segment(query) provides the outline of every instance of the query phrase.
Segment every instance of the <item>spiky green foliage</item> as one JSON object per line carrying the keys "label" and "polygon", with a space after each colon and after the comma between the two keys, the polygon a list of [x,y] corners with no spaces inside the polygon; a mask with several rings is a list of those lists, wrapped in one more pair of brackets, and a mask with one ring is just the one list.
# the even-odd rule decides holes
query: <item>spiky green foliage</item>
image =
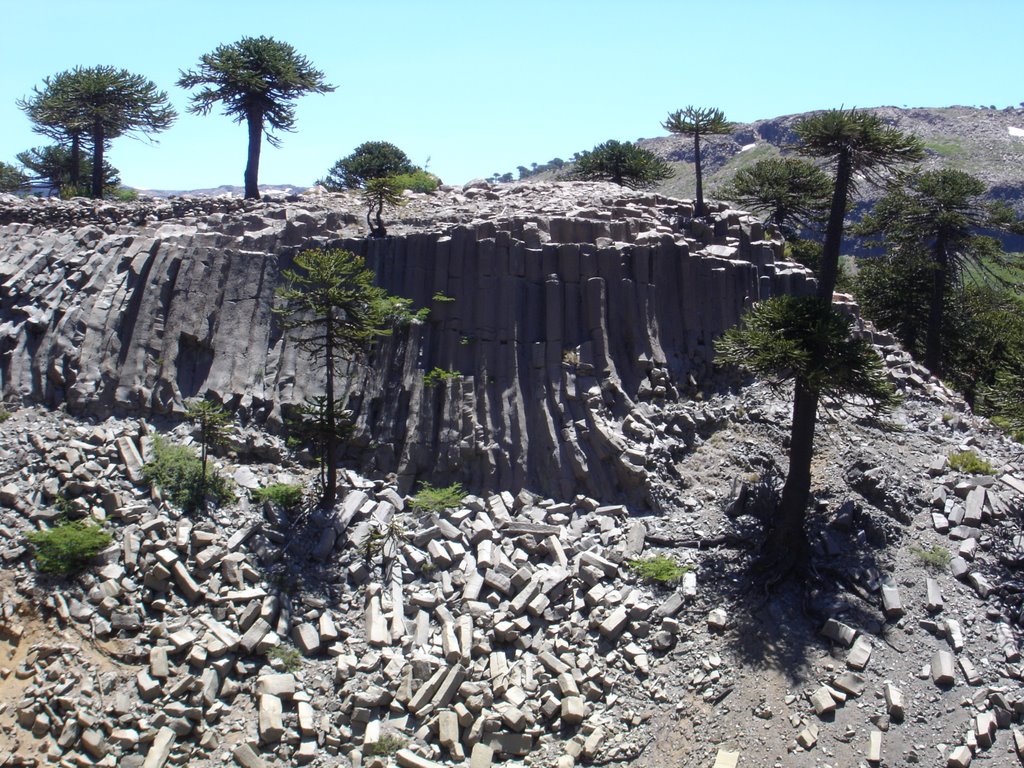
{"label": "spiky green foliage", "polygon": [[79,67],[44,80],[43,88],[34,88],[33,95],[18,102],[40,133],[68,142],[72,148],[72,171],[77,168],[76,155],[79,140],[88,139],[92,149],[92,169],[90,191],[93,198],[102,197],[104,192],[104,155],[107,144],[113,139],[126,135],[147,137],[169,128],[177,116],[165,93],[144,76],[110,66]]}
{"label": "spiky green foliage", "polygon": [[985,390],[984,395],[996,415],[993,420],[1009,432],[1018,440],[1024,442],[1024,354],[1019,353],[1010,358],[1005,366],[996,372],[993,384]]}
{"label": "spiky green foliage", "polygon": [[295,123],[295,100],[306,93],[330,93],[336,88],[326,83],[323,72],[313,67],[310,61],[288,44],[269,37],[243,37],[237,43],[220,45],[213,52],[203,55],[196,70],[181,71],[177,85],[187,89],[201,88],[191,96],[189,112],[205,116],[219,103],[224,115],[247,124],[248,138],[247,162],[244,176],[246,198],[259,198],[258,173],[262,139],[264,135],[271,146],[278,147],[281,141],[275,132],[293,132]]}
{"label": "spiky green foliage", "polygon": [[[921,173],[909,178],[906,184],[896,187],[880,200],[858,228],[865,235],[881,235],[889,260],[916,260],[924,256],[928,262],[928,305],[924,364],[935,374],[943,372],[943,326],[949,292],[963,286],[966,272],[1000,281],[990,265],[1024,267],[1024,262],[1004,254],[998,240],[981,233],[988,230],[1013,230],[1017,224],[1016,218],[1007,206],[989,202],[984,198],[988,188],[978,179],[960,170],[941,169]],[[906,287],[894,282],[890,290],[903,293]]]}
{"label": "spiky green foliage", "polygon": [[65,521],[48,530],[29,533],[26,538],[34,548],[36,560],[40,571],[67,576],[83,570],[91,559],[109,545],[112,539],[111,535],[95,525],[81,520],[76,521]]}
{"label": "spiky green foliage", "polygon": [[760,160],[752,166],[739,170],[730,182],[718,190],[718,196],[735,203],[743,209],[766,214],[766,222],[775,226],[788,235],[798,230],[822,221],[830,203],[832,191],[832,180],[811,162],[799,158],[773,157]]}
{"label": "spiky green foliage", "polygon": [[981,458],[972,450],[951,452],[948,457],[949,465],[952,470],[966,474],[985,475],[990,475],[995,474],[994,470],[990,462]]}
{"label": "spiky green foliage", "polygon": [[430,484],[424,483],[412,499],[412,505],[415,509],[429,513],[435,513],[459,506],[467,493],[460,484],[456,483],[446,487],[434,487]]}
{"label": "spiky green foliage", "polygon": [[148,481],[160,488],[166,498],[187,513],[197,512],[208,499],[218,506],[233,501],[235,497],[227,480],[217,472],[210,472],[204,477],[202,463],[190,447],[171,444],[159,435],[154,442],[152,459],[143,466],[143,472]]}
{"label": "spiky green foliage", "polygon": [[734,126],[726,120],[724,112],[716,108],[700,108],[689,105],[684,108],[670,113],[662,125],[669,133],[692,136],[694,141],[696,188],[696,212],[698,216],[704,215],[705,211],[700,141],[700,136],[728,134]]}
{"label": "spiky green foliage", "polygon": [[866,340],[851,335],[852,319],[813,297],[778,296],[758,303],[744,315],[741,325],[726,332],[716,344],[716,361],[744,368],[776,384],[797,379],[807,388],[835,403],[858,402],[881,414],[897,402],[895,392],[886,378],[881,359]]}
{"label": "spiky green foliage", "polygon": [[276,291],[283,304],[274,310],[286,331],[292,331],[291,339],[316,362],[322,364],[325,377],[325,394],[322,404],[323,459],[325,472],[323,505],[332,505],[336,498],[337,474],[337,451],[340,439],[339,422],[343,421],[335,394],[335,379],[345,361],[353,359],[365,351],[371,340],[391,332],[385,322],[395,309],[395,298],[373,283],[374,275],[360,256],[342,249],[314,249],[297,254],[294,261],[295,268],[282,272],[287,284]]}
{"label": "spiky green foliage", "polygon": [[[56,193],[65,198],[81,195],[86,197],[90,192],[89,183],[80,180],[92,178],[92,161],[87,157],[80,154],[76,173],[72,150],[59,145],[49,146],[32,148],[17,154],[17,159],[32,175],[31,181],[46,183],[49,193]],[[103,177],[104,196],[110,195],[120,184],[119,171],[104,160]]]}
{"label": "spiky green foliage", "polygon": [[27,175],[19,168],[8,163],[0,162],[0,193],[11,193],[16,192],[26,187],[29,180]]}
{"label": "spiky green foliage", "polygon": [[944,571],[948,566],[952,556],[948,550],[937,545],[927,549],[913,545],[910,550],[921,562],[924,566],[930,570],[938,572]]}
{"label": "spiky green foliage", "polygon": [[304,492],[302,486],[297,484],[275,483],[265,487],[253,490],[250,494],[253,501],[260,502],[268,501],[286,511],[294,510],[302,503]]}
{"label": "spiky green foliage", "polygon": [[392,143],[384,141],[368,141],[360,145],[349,155],[339,160],[330,168],[326,177],[321,183],[330,191],[342,191],[346,189],[360,189],[371,179],[422,172],[411,162],[405,152]]}
{"label": "spiky green foliage", "polygon": [[414,192],[421,193],[431,193],[436,191],[440,185],[441,181],[439,177],[429,172],[417,169],[413,172],[393,175],[394,182],[401,189],[407,189]]}
{"label": "spiky green foliage", "polygon": [[689,568],[679,564],[673,559],[664,555],[646,557],[627,561],[627,566],[646,582],[656,584],[667,585],[675,582],[682,578]]}
{"label": "spiky green foliage", "polygon": [[461,378],[462,376],[458,371],[436,367],[425,374],[423,378],[424,386],[428,388],[438,387]]}
{"label": "spiky green foliage", "polygon": [[610,140],[596,146],[593,150],[578,153],[569,177],[574,179],[590,181],[611,181],[622,186],[635,189],[647,188],[658,182],[672,177],[673,173],[671,167],[651,152],[632,143]]}
{"label": "spiky green foliage", "polygon": [[[383,223],[382,215],[385,208],[394,208],[404,204],[403,189],[394,177],[387,176],[367,180],[361,194],[364,203],[367,207],[366,218],[371,237],[386,237],[386,230]],[[376,218],[371,222],[371,214]]]}
{"label": "spiky green foliage", "polygon": [[276,666],[287,672],[295,672],[302,668],[302,656],[300,651],[290,644],[282,643],[270,647],[265,654],[269,662],[276,662]]}

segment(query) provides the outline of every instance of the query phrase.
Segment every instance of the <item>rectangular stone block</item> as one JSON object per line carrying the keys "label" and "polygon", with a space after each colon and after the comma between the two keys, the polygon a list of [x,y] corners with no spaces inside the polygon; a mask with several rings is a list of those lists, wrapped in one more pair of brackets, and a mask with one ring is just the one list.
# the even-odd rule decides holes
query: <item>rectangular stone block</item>
{"label": "rectangular stone block", "polygon": [[931,664],[931,676],[935,684],[944,687],[952,685],[955,681],[954,668],[954,658],[950,652],[941,650],[935,652],[932,657]]}

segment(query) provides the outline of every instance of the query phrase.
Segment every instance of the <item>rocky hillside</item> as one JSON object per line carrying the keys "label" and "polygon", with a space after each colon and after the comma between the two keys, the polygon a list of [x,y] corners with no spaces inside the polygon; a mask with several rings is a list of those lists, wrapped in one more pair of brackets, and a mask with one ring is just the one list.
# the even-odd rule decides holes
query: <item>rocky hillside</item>
{"label": "rocky hillside", "polygon": [[[0,201],[0,378],[6,403],[0,431],[0,766],[97,765],[112,768],[338,766],[381,768],[618,765],[652,768],[813,768],[868,765],[1011,765],[1023,758],[1024,453],[881,334],[873,336],[903,403],[882,423],[853,408],[827,412],[818,441],[810,531],[815,560],[806,581],[769,590],[750,569],[768,500],[785,469],[788,393],[713,368],[712,341],[755,298],[812,285],[804,269],[782,262],[754,219],[719,207],[708,224],[692,221],[689,202],[600,184],[473,185],[412,199],[392,221],[389,240],[366,241],[362,208],[348,196],[312,196],[267,203],[215,198],[120,204]],[[287,446],[278,429],[288,406],[317,391],[317,376],[272,320],[273,291],[297,247],[342,244],[365,254],[382,284],[432,310],[426,320],[397,330],[347,383],[358,426],[337,508],[321,512],[311,503],[317,467]],[[186,516],[144,479],[156,436],[191,446],[198,436],[180,419],[182,399],[198,393],[219,399],[237,416],[231,439],[213,460],[238,496],[232,504]],[[40,574],[24,535],[89,515],[114,537],[86,573],[70,580]],[[447,509],[423,510],[411,494],[417,480],[442,484],[463,479],[472,491]],[[291,512],[253,499],[256,490],[283,481],[311,489],[304,504]],[[684,568],[661,579],[645,578],[639,563],[661,555]],[[426,387],[422,376],[436,367],[462,375],[439,390]],[[383,536],[381,552],[362,548],[375,530]],[[981,458],[967,471],[955,453]]]}
{"label": "rocky hillside", "polygon": [[[989,109],[968,107],[931,108],[912,108],[880,107],[866,110],[874,113],[901,130],[919,136],[924,143],[927,155],[924,168],[950,167],[966,171],[981,179],[989,186],[993,198],[1006,201],[1024,215],[1024,108]],[[737,125],[731,135],[707,137],[702,146],[706,188],[710,190],[727,181],[740,169],[762,158],[785,152],[794,141],[793,125],[807,114],[796,114]],[[693,140],[679,135],[639,140],[640,144],[674,165],[676,176],[658,187],[660,193],[681,196],[693,195]],[[862,202],[871,202],[877,195],[877,190],[863,189]]]}

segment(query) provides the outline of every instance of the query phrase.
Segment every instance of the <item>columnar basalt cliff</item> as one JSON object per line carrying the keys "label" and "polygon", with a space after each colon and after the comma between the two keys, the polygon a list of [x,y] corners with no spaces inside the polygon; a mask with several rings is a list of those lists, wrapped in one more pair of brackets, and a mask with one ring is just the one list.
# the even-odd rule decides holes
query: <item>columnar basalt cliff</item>
{"label": "columnar basalt cliff", "polygon": [[[652,434],[633,445],[622,433],[624,421],[642,425],[647,400],[672,401],[697,391],[711,376],[712,341],[753,301],[776,292],[805,292],[811,276],[801,267],[780,261],[780,245],[763,239],[758,222],[736,211],[718,210],[709,222],[694,221],[690,203],[601,184],[488,185],[480,182],[409,200],[383,240],[365,239],[359,202],[344,195],[317,195],[266,203],[217,199],[126,204],[0,200],[0,383],[4,397],[64,406],[74,414],[180,414],[183,399],[203,394],[221,400],[244,421],[279,429],[289,408],[322,390],[322,377],[282,332],[272,310],[283,271],[301,249],[318,246],[343,247],[365,256],[382,286],[431,312],[380,340],[364,364],[350,366],[345,377],[346,394],[358,422],[352,457],[368,470],[396,473],[407,488],[416,478],[457,479],[488,490],[528,488],[566,498],[577,492],[652,504],[643,469],[666,435]],[[435,367],[459,375],[428,387],[423,377]]]}

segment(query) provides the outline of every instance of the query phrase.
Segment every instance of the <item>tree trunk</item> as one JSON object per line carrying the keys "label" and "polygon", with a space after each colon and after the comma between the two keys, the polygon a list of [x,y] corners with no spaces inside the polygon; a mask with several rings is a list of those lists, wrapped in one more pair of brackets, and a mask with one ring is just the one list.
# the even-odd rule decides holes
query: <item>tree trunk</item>
{"label": "tree trunk", "polygon": [[337,495],[337,440],[334,387],[334,361],[333,318],[332,311],[328,309],[326,318],[324,342],[325,350],[326,380],[326,401],[325,405],[326,435],[325,455],[324,459],[326,466],[326,477],[323,500],[323,506],[326,510],[335,504]]}
{"label": "tree trunk", "polygon": [[700,134],[694,131],[695,168],[696,182],[696,216],[705,216],[705,210],[703,194],[701,158],[700,155]]}
{"label": "tree trunk", "polygon": [[810,497],[811,477],[811,465],[819,395],[798,379],[795,386],[789,454],[789,467],[774,525],[765,544],[763,562],[770,568],[784,574],[801,565],[809,550],[805,529],[806,512]]}
{"label": "tree trunk", "polygon": [[91,197],[95,199],[103,198],[103,178],[104,144],[105,138],[103,124],[98,120],[94,122],[92,131],[93,153],[92,160]]}
{"label": "tree trunk", "polygon": [[263,113],[254,109],[247,114],[248,137],[248,146],[247,163],[244,174],[245,199],[259,199],[258,179],[263,123]]}
{"label": "tree trunk", "polygon": [[942,326],[947,280],[948,259],[945,240],[941,235],[936,241],[934,254],[932,291],[931,291],[926,339],[925,365],[933,375],[938,376],[941,372],[942,346]]}
{"label": "tree trunk", "polygon": [[79,193],[79,189],[81,182],[81,138],[80,134],[76,132],[71,137],[69,180],[70,186],[73,187],[76,195]]}
{"label": "tree trunk", "polygon": [[843,151],[838,158],[837,172],[818,276],[818,297],[831,303],[838,273],[838,266],[849,187],[852,174],[852,164],[848,151]]}

